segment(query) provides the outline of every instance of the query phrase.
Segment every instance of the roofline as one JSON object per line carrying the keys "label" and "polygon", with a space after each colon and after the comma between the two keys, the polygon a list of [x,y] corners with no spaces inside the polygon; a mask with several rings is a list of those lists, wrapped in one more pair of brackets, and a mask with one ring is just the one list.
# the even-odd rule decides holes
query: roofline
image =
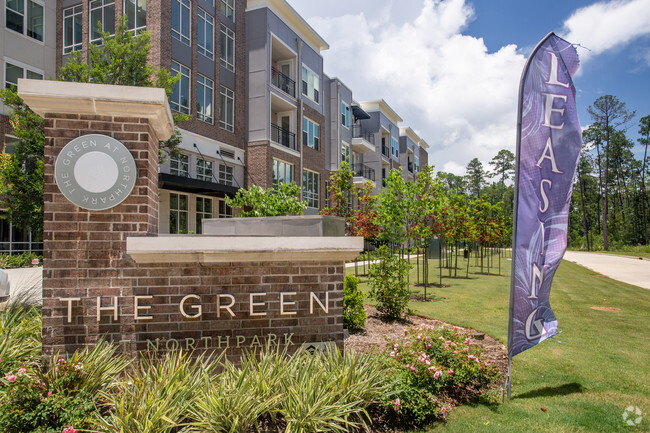
{"label": "roofline", "polygon": [[410,126],[408,127],[401,127],[399,128],[399,132],[400,136],[407,136],[419,146],[426,149],[429,148],[429,145],[413,131],[413,130]]}
{"label": "roofline", "polygon": [[314,50],[319,53],[330,48],[328,44],[305,20],[292,6],[288,4],[286,0],[247,0],[246,12],[264,8],[268,8],[273,12],[284,22],[288,25]]}
{"label": "roofline", "polygon": [[374,112],[379,111],[386,115],[391,121],[397,125],[403,121],[403,119],[388,105],[384,99],[379,100],[359,102],[360,106],[367,112]]}

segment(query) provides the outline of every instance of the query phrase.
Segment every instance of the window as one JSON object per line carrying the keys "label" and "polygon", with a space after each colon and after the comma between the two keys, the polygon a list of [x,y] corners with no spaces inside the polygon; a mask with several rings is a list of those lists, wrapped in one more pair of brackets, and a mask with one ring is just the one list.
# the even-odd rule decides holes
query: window
{"label": "window", "polygon": [[182,234],[188,232],[188,196],[183,194],[170,193],[170,216],[169,220],[170,224],[169,228],[171,234]]}
{"label": "window", "polygon": [[319,208],[319,174],[308,170],[303,170],[303,183],[302,187],[303,191],[303,200],[306,201],[308,207],[315,208]]}
{"label": "window", "polygon": [[107,33],[113,35],[115,31],[115,0],[98,0],[90,2],[90,42],[96,44],[101,44],[101,32]]}
{"label": "window", "polygon": [[226,87],[224,86],[220,86],[220,120],[219,127],[232,132],[234,131],[234,92]]}
{"label": "window", "polygon": [[213,59],[214,22],[214,18],[203,10],[199,8],[198,13],[198,38],[197,49],[199,53],[210,59]]}
{"label": "window", "polygon": [[10,29],[39,41],[43,41],[43,8],[44,2],[41,0],[6,0],[6,20],[5,25],[7,29]]}
{"label": "window", "polygon": [[9,135],[5,135],[4,144],[4,148],[0,149],[0,153],[10,154],[14,153],[15,150],[21,140],[16,137],[11,136]]}
{"label": "window", "polygon": [[416,173],[419,172],[419,158],[420,157],[416,156],[414,158],[415,165],[414,168]]}
{"label": "window", "polygon": [[350,162],[350,146],[346,143],[342,143],[341,148],[341,161],[346,161]]}
{"label": "window", "polygon": [[198,75],[197,80],[197,118],[202,121],[212,124],[213,122],[213,81],[201,75]]}
{"label": "window", "polygon": [[201,197],[196,197],[196,233],[201,235],[202,231],[202,219],[209,219],[213,217],[213,202],[211,198]]}
{"label": "window", "polygon": [[273,186],[276,186],[281,183],[291,183],[293,180],[293,165],[289,163],[275,159],[273,159]]}
{"label": "window", "polygon": [[312,71],[304,65],[302,67],[302,93],[312,100],[317,103],[319,102],[319,76]]}
{"label": "window", "polygon": [[199,180],[211,182],[213,181],[213,161],[207,161],[203,159],[197,159],[197,163],[196,167],[197,173],[196,177],[198,181]]}
{"label": "window", "polygon": [[319,132],[319,124],[316,123],[307,118],[303,117],[303,133],[302,138],[303,144],[307,146],[316,150],[319,150],[320,133]]}
{"label": "window", "polygon": [[124,12],[127,16],[127,23],[128,29],[134,31],[136,35],[138,33],[146,28],[146,15],[147,9],[146,0],[124,0]]}
{"label": "window", "polygon": [[233,167],[225,165],[226,164],[220,164],[219,167],[219,183],[232,186],[234,182],[232,181],[234,180],[233,173]]}
{"label": "window", "polygon": [[17,86],[17,81],[19,78],[38,79],[43,79],[43,75],[26,69],[22,67],[14,65],[10,63],[6,62],[5,65],[5,88],[12,88]]}
{"label": "window", "polygon": [[226,205],[226,202],[220,199],[219,204],[219,214],[219,218],[232,218],[232,208]]}
{"label": "window", "polygon": [[180,154],[175,156],[170,157],[170,174],[183,177],[190,177],[189,170],[189,156],[187,155]]}
{"label": "window", "polygon": [[189,0],[172,0],[172,37],[173,37],[187,45],[190,45],[190,7]]}
{"label": "window", "polygon": [[393,137],[391,137],[392,153],[393,156],[398,157],[399,157],[399,145],[398,140]]}
{"label": "window", "polygon": [[341,102],[341,124],[349,129],[350,125],[350,109],[349,105],[344,102]]}
{"label": "window", "polygon": [[234,0],[221,0],[221,13],[228,18],[234,21]]}
{"label": "window", "polygon": [[63,53],[68,54],[73,51],[81,50],[82,46],[82,6],[80,5],[74,7],[65,9],[63,12],[64,19],[63,32]]}
{"label": "window", "polygon": [[171,99],[171,108],[174,110],[185,114],[189,114],[189,89],[190,69],[181,64],[174,61],[171,62],[172,76],[181,75],[180,79],[176,84],[172,92]]}
{"label": "window", "polygon": [[233,71],[235,70],[234,63],[234,40],[235,36],[233,31],[226,26],[222,24],[221,27],[221,46],[220,44],[221,54],[220,58],[221,60],[221,65],[227,68],[228,70]]}

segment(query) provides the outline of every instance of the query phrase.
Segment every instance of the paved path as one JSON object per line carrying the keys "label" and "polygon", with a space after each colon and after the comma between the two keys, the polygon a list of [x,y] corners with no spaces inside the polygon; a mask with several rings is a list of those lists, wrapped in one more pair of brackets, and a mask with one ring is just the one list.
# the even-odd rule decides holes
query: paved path
{"label": "paved path", "polygon": [[611,254],[603,254],[587,252],[566,251],[563,259],[576,263],[589,269],[616,280],[641,287],[646,289],[650,289],[650,260],[646,259],[640,259],[637,257],[623,256]]}
{"label": "paved path", "polygon": [[8,269],[5,271],[8,273],[10,285],[10,300],[22,299],[26,299],[31,303],[42,304],[42,267],[26,267],[28,268]]}

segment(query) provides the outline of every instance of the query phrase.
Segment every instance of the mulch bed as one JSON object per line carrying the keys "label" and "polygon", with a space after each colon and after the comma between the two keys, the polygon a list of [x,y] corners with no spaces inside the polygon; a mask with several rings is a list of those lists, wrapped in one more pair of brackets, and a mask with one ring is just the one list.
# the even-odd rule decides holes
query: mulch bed
{"label": "mulch bed", "polygon": [[[346,350],[350,349],[360,351],[381,351],[385,349],[388,341],[401,340],[406,329],[423,325],[432,325],[442,326],[453,329],[454,325],[415,315],[409,315],[401,320],[389,322],[383,321],[374,306],[366,305],[365,310],[367,315],[366,326],[364,330],[350,335],[345,341]],[[493,390],[500,390],[504,383],[507,375],[507,349],[502,343],[492,337],[469,328],[458,327],[458,331],[467,332],[470,336],[470,343],[480,346],[484,357],[487,362],[497,367],[500,373],[499,382],[493,386]],[[452,408],[462,403],[448,396],[441,396],[445,402],[445,406]],[[373,431],[393,431],[381,421],[373,426]]]}

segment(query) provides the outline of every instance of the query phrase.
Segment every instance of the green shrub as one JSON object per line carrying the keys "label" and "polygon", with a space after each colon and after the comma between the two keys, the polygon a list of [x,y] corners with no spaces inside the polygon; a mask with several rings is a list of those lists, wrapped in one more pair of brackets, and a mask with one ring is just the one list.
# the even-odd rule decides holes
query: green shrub
{"label": "green shrub", "polygon": [[[57,371],[56,382],[47,383],[42,380],[43,376],[39,369],[30,370],[21,368],[4,376],[5,389],[0,395],[0,431],[7,433],[59,433],[66,427],[73,426],[77,429],[91,427],[91,421],[95,407],[95,396],[84,391],[76,389],[76,384],[83,380],[85,374],[82,363],[68,363],[63,360],[54,367]],[[71,386],[71,390],[67,390],[67,386]]]}
{"label": "green shrub", "polygon": [[21,367],[34,365],[40,360],[41,346],[41,315],[37,307],[12,301],[0,309],[0,383],[5,375]]}
{"label": "green shrub", "polygon": [[383,402],[390,413],[403,423],[421,425],[434,420],[442,415],[447,410],[437,398],[441,394],[462,398],[482,392],[488,385],[494,383],[498,378],[498,371],[496,367],[488,365],[481,355],[480,348],[470,344],[469,336],[455,329],[438,329],[432,326],[421,326],[407,331],[403,340],[389,343],[385,352],[385,361],[395,373],[396,381],[393,389],[395,398],[389,397],[384,398]]}
{"label": "green shrub", "polygon": [[377,302],[376,309],[388,319],[396,319],[401,318],[402,314],[408,311],[407,307],[410,297],[407,278],[408,272],[412,266],[407,260],[399,258],[398,254],[394,254],[385,246],[381,246],[377,251],[379,261],[371,266],[369,270],[369,277],[370,291],[369,296]]}
{"label": "green shrub", "polygon": [[5,254],[0,254],[0,268],[7,269],[15,268],[19,268],[27,266],[31,266],[32,259],[38,258],[40,263],[42,263],[42,256],[38,255],[34,253],[29,253],[25,252],[20,254],[13,255]]}
{"label": "green shrub", "polygon": [[364,296],[363,291],[358,288],[358,284],[360,279],[350,274],[346,274],[344,280],[344,288],[343,311],[344,326],[349,330],[353,331],[365,328],[366,317],[366,313],[364,309]]}

